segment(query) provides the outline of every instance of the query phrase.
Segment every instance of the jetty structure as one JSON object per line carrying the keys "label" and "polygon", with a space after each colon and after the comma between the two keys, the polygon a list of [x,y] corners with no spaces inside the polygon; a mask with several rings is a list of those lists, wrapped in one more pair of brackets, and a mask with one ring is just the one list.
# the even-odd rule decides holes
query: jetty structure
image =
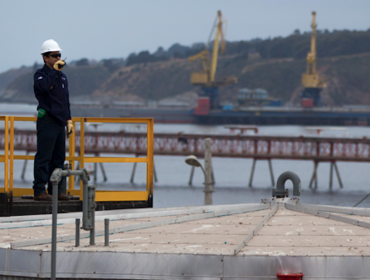
{"label": "jetty structure", "polygon": [[[294,173],[286,172],[279,177],[271,198],[262,199],[259,203],[247,204],[194,206],[170,208],[132,209],[108,211],[99,211],[95,213],[95,239],[91,240],[90,232],[80,232],[78,222],[82,217],[81,213],[58,214],[57,230],[56,279],[249,279],[305,279],[370,279],[370,209],[304,204],[296,197],[300,195],[300,180]],[[0,217],[0,235],[2,241],[0,245],[0,279],[45,279],[51,276],[51,215],[34,215],[36,216]],[[289,197],[289,191],[283,186],[288,179],[293,182],[293,197]]]}

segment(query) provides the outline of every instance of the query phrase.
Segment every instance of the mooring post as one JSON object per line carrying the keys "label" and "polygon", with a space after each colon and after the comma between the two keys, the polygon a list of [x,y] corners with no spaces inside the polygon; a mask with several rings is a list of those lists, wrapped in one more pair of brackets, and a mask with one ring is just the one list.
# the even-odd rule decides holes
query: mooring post
{"label": "mooring post", "polygon": [[256,163],[256,159],[254,158],[253,157],[253,162],[251,172],[249,184],[249,187],[252,187],[252,184],[254,173]]}
{"label": "mooring post", "polygon": [[213,204],[212,197],[213,190],[212,171],[212,152],[211,150],[212,146],[212,142],[210,138],[206,138],[204,141],[205,151],[205,191],[204,189],[205,195],[205,205],[211,205]]}

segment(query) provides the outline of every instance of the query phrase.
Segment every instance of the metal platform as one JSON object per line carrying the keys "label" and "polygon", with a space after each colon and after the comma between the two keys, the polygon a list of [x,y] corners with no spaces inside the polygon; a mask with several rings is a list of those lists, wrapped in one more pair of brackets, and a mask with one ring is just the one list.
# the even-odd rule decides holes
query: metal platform
{"label": "metal platform", "polygon": [[[29,197],[31,198],[23,199],[20,197],[13,197],[9,200],[5,193],[0,193],[0,216],[18,216],[29,215],[52,214],[52,201],[34,201],[32,196]],[[96,202],[96,211],[109,210],[126,209],[139,208],[143,208],[152,207],[152,201],[109,201],[107,202]],[[76,196],[75,199],[67,201],[58,201],[58,213],[63,213],[78,212],[82,211],[82,202]]]}
{"label": "metal platform", "polygon": [[[370,279],[370,209],[301,204],[297,198],[263,199],[261,203],[249,204],[150,209],[134,209],[96,212],[96,234],[95,245],[89,245],[88,232],[81,233],[80,247],[75,247],[75,218],[81,218],[81,213],[58,214],[57,278],[90,279],[249,279],[276,279],[276,273],[304,273],[304,280],[331,279]],[[16,276],[20,279],[27,279],[31,277],[50,278],[50,269],[51,215],[30,216],[0,218],[0,275],[0,279],[11,279]],[[110,219],[109,236],[110,240],[109,247],[104,246],[104,221],[106,217]]]}

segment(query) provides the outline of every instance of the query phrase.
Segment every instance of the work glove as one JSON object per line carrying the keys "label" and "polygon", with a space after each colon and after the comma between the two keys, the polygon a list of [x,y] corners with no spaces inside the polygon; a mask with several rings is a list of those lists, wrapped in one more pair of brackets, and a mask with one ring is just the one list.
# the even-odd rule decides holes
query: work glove
{"label": "work glove", "polygon": [[69,138],[69,137],[73,132],[73,125],[72,120],[68,120],[67,123],[66,127],[67,129],[67,138]]}
{"label": "work glove", "polygon": [[53,66],[54,69],[58,71],[61,71],[64,67],[66,64],[63,60],[60,60],[56,62]]}

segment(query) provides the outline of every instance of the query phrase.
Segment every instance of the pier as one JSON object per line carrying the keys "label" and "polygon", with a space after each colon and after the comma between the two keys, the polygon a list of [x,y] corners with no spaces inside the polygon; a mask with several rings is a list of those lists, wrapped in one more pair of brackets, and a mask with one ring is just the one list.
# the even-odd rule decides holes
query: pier
{"label": "pier", "polygon": [[[212,157],[242,158],[253,159],[253,163],[249,183],[251,188],[253,179],[255,167],[258,160],[268,160],[272,185],[275,185],[271,160],[275,159],[298,160],[312,160],[314,168],[309,188],[317,188],[317,171],[319,163],[326,162],[331,163],[330,182],[329,187],[332,188],[334,170],[341,187],[343,187],[336,161],[359,162],[370,162],[370,139],[365,138],[337,138],[269,136],[234,134],[227,135],[199,134],[182,134],[154,133],[154,155],[183,156],[193,155],[202,158],[204,154],[203,140],[207,138],[212,138]],[[105,132],[85,131],[84,136],[84,153],[96,155],[103,154],[131,154],[137,157],[145,156],[147,152],[147,134],[139,132],[127,132],[123,131],[113,132]],[[27,130],[14,130],[14,150],[24,151],[28,154],[36,152],[36,136],[35,131]],[[75,139],[75,152],[80,154],[80,147],[81,137],[80,132],[76,132]],[[0,148],[4,148],[4,130],[0,134]],[[131,179],[133,181],[135,162]],[[66,141],[67,148],[70,142]]]}

